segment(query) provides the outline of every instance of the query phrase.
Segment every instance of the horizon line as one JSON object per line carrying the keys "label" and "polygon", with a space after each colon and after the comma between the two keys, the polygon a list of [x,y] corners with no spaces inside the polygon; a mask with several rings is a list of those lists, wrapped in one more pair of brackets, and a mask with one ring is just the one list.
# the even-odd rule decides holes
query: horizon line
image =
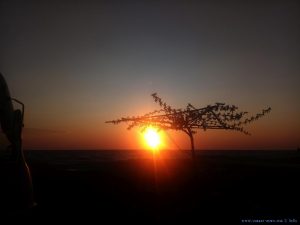
{"label": "horizon line", "polygon": [[[111,148],[113,149],[94,148],[90,149],[86,148],[79,149],[81,148],[56,148],[58,149],[52,148],[29,148],[25,149],[22,150],[26,151],[148,151],[148,149],[117,149]],[[278,149],[280,148],[275,149],[268,148],[264,149],[195,149],[195,151],[299,151],[299,148],[291,149],[292,148],[281,149],[283,148]],[[184,149],[180,150],[176,149],[163,149],[162,152],[165,151],[187,152],[192,151],[189,149]]]}

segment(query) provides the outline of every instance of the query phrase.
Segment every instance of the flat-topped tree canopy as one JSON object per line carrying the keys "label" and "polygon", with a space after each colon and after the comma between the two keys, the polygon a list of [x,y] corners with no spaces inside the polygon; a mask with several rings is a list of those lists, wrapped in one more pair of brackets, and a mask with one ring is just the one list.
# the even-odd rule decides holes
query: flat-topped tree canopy
{"label": "flat-topped tree canopy", "polygon": [[119,119],[110,121],[106,121],[106,123],[110,123],[117,124],[123,122],[129,123],[128,130],[136,126],[137,126],[143,129],[143,130],[150,126],[153,126],[159,129],[170,130],[168,129],[180,130],[188,134],[191,140],[191,148],[193,157],[195,157],[193,134],[195,134],[197,129],[202,129],[205,131],[208,129],[218,129],[233,130],[241,132],[247,135],[251,134],[245,130],[243,126],[257,120],[271,111],[271,108],[263,109],[262,112],[250,117],[245,118],[245,115],[249,112],[242,111],[238,111],[238,107],[234,105],[228,105],[224,103],[217,103],[201,108],[197,108],[189,103],[185,109],[174,109],[160,98],[155,92],[152,96],[155,102],[159,104],[160,109],[148,113],[142,116],[126,117]]}

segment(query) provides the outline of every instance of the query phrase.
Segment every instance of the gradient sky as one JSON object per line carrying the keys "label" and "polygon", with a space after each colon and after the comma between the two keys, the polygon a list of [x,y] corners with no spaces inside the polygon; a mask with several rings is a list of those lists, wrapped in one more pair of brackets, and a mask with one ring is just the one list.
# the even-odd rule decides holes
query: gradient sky
{"label": "gradient sky", "polygon": [[[26,107],[24,139],[25,149],[138,149],[142,147],[140,130],[136,129],[127,132],[125,125],[114,126],[103,122],[124,116],[139,115],[157,108],[149,94],[156,92],[171,105],[178,108],[185,107],[188,102],[200,107],[219,102],[238,105],[241,110],[255,113],[268,106],[273,107],[271,113],[246,128],[254,135],[249,137],[237,132],[225,131],[199,131],[196,137],[196,149],[296,149],[300,144],[300,107],[299,103],[300,65],[300,2],[295,0],[269,1],[151,1],[99,1],[81,0],[41,1],[2,0],[0,8],[0,68],[10,87],[12,95],[25,103]],[[181,148],[189,148],[189,139],[184,133],[168,132]],[[166,137],[165,148],[175,148],[174,144]]]}

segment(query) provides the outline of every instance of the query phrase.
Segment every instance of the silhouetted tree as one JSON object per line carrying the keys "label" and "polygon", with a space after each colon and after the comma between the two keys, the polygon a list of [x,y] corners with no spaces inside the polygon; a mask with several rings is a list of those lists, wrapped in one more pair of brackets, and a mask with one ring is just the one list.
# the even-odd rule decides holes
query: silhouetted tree
{"label": "silhouetted tree", "polygon": [[189,103],[184,110],[182,109],[174,109],[160,98],[155,92],[152,96],[155,102],[159,104],[160,108],[161,109],[153,111],[142,116],[128,117],[105,122],[108,123],[118,124],[122,122],[128,122],[130,123],[128,127],[129,131],[133,127],[137,126],[144,130],[150,126],[156,127],[159,129],[169,130],[169,129],[182,131],[188,135],[190,139],[192,156],[195,160],[194,134],[196,133],[195,129],[202,129],[205,131],[208,129],[218,129],[233,130],[241,132],[247,135],[251,134],[244,129],[243,126],[252,122],[258,119],[271,111],[270,107],[255,115],[247,118],[244,117],[248,112],[241,111],[239,112],[237,107],[233,105],[228,105],[224,103],[217,103],[198,109]]}

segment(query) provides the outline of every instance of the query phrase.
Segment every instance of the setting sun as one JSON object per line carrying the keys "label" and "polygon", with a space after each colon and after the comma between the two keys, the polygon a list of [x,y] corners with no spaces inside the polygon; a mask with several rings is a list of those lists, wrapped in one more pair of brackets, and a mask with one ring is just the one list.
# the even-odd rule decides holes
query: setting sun
{"label": "setting sun", "polygon": [[156,149],[160,143],[160,137],[157,131],[154,129],[150,127],[148,128],[147,128],[144,134],[144,138],[146,142],[152,149]]}

